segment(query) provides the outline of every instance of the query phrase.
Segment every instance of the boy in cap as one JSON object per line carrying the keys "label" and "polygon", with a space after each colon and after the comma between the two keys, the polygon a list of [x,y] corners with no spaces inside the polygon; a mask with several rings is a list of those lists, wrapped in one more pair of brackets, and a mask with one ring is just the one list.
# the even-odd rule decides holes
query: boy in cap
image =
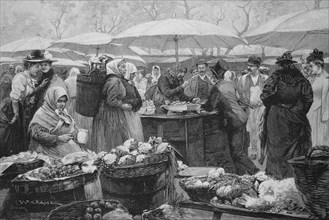
{"label": "boy in cap", "polygon": [[[261,118],[261,116],[265,108],[260,98],[260,95],[263,89],[265,82],[268,77],[260,72],[259,69],[261,62],[261,58],[257,56],[252,56],[248,58],[247,69],[248,73],[242,76],[238,81],[238,92],[241,100],[245,103],[249,103],[249,106],[243,106],[247,113],[248,117],[247,126],[247,130],[250,135],[250,147],[251,155],[255,160],[257,150],[258,152],[260,148],[258,133],[259,129],[259,125]],[[247,145],[244,150],[246,153],[248,152]]]}

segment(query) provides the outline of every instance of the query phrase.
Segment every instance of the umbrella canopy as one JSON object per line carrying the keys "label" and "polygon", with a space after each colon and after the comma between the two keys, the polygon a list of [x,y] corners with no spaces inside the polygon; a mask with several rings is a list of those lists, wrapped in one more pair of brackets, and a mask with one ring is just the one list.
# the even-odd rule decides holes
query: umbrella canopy
{"label": "umbrella canopy", "polygon": [[262,25],[256,29],[246,34],[245,37],[250,44],[257,44],[269,46],[286,48],[290,50],[309,49],[317,48],[322,51],[329,52],[329,11],[327,7],[322,9],[316,9],[311,11],[288,14],[277,18]]}
{"label": "umbrella canopy", "polygon": [[7,54],[6,56],[14,57],[21,56],[25,56],[29,54],[31,50],[33,50],[38,49],[43,50],[50,46],[53,41],[53,40],[37,36],[38,37],[27,38],[8,43],[0,47],[0,50],[2,54]]}
{"label": "umbrella canopy", "polygon": [[111,56],[140,56],[129,48],[125,46],[118,44],[111,43],[112,39],[111,35],[104,33],[96,32],[87,33],[78,35],[74,37],[70,38],[63,39],[52,43],[51,48],[63,48],[75,51],[80,52],[86,55],[94,54],[98,55],[100,53],[106,54]]}
{"label": "umbrella canopy", "polygon": [[0,63],[19,63],[19,61],[9,57],[0,57]]}
{"label": "umbrella canopy", "polygon": [[115,36],[113,42],[121,43],[125,45],[153,48],[162,50],[175,49],[176,61],[178,63],[178,48],[210,48],[215,46],[219,46],[228,48],[232,48],[236,45],[245,43],[240,37],[216,25],[200,21],[179,19],[167,19],[163,20],[149,22],[137,25]]}
{"label": "umbrella canopy", "polygon": [[84,61],[86,65],[82,64],[82,62],[80,61],[75,61],[64,59],[59,59],[51,65],[56,66],[64,66],[79,67],[86,67],[86,66],[88,63]]}

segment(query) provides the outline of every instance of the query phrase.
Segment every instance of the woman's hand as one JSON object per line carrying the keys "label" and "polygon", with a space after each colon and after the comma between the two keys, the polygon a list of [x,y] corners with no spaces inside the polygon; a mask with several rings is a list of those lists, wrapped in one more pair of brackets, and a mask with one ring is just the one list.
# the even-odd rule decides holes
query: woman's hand
{"label": "woman's hand", "polygon": [[59,136],[58,137],[58,141],[66,143],[67,142],[72,139],[73,139],[73,135],[71,134],[64,134]]}
{"label": "woman's hand", "polygon": [[122,104],[121,107],[122,109],[128,111],[132,109],[132,106],[129,104]]}

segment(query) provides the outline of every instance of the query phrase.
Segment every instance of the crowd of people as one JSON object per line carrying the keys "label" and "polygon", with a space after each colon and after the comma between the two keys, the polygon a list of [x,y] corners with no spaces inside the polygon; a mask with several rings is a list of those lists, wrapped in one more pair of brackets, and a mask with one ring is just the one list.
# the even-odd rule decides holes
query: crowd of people
{"label": "crowd of people", "polygon": [[[231,155],[235,170],[237,174],[255,173],[259,170],[251,159],[250,152],[255,152],[261,164],[265,161],[267,173],[278,178],[284,178],[292,175],[292,170],[287,160],[304,154],[314,145],[329,145],[329,75],[324,69],[323,53],[316,49],[302,60],[302,70],[297,68],[289,51],[277,58],[277,70],[267,75],[260,71],[262,61],[260,57],[254,56],[249,57],[246,71],[239,75],[230,70],[228,63],[221,59],[213,66],[209,66],[204,59],[200,59],[194,68],[189,69],[182,66],[176,66],[163,70],[158,66],[153,66],[151,73],[143,75],[135,66],[124,59],[113,59],[106,64],[106,76],[101,95],[101,101],[97,115],[92,119],[77,113],[75,107],[77,92],[77,76],[81,70],[72,68],[67,79],[62,79],[52,68],[53,59],[50,54],[36,50],[24,58],[24,69],[19,66],[10,66],[8,72],[1,77],[0,83],[1,95],[0,116],[1,156],[6,156],[30,149],[47,154],[55,158],[60,158],[71,152],[82,151],[88,148],[96,152],[109,151],[131,137],[139,141],[144,141],[142,125],[138,111],[145,101],[153,100],[158,115],[166,113],[162,106],[176,100],[200,104],[207,111],[216,110],[225,116],[226,127]],[[87,145],[81,145],[76,141],[78,128],[88,129],[91,137]]]}

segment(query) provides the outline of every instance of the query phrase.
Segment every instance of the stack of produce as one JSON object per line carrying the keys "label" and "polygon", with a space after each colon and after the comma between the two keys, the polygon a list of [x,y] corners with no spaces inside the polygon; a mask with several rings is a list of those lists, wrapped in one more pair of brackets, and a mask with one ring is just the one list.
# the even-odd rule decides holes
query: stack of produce
{"label": "stack of produce", "polygon": [[56,164],[58,165],[50,165],[46,167],[43,167],[35,169],[24,174],[19,175],[16,179],[17,180],[37,180],[41,181],[48,180],[52,180],[63,179],[72,177],[87,173],[92,173],[97,169],[94,165],[76,164],[78,163],[65,165],[61,163]]}
{"label": "stack of produce", "polygon": [[144,143],[145,142],[139,142],[133,139],[130,139],[124,142],[124,144],[113,149],[112,149],[110,153],[104,152],[99,153],[100,160],[96,161],[96,164],[102,162],[108,167],[124,167],[144,164],[151,163],[160,162],[163,157],[157,157],[161,154],[170,151],[170,145],[167,143],[163,143],[161,138],[150,137],[148,142]]}
{"label": "stack of produce", "polygon": [[[268,176],[263,171],[251,176],[249,175],[239,176],[225,173],[224,169],[210,170],[207,176],[199,177],[191,177],[181,181],[181,185],[183,185],[183,189],[188,193],[192,200],[201,200],[194,196],[195,192],[202,190],[208,192],[208,199],[212,194],[211,204],[215,205],[222,205],[222,204],[259,211],[263,211],[280,212],[284,210],[291,211],[298,210],[302,210],[304,206],[302,199],[295,185],[294,179],[290,178],[282,180],[276,180]],[[202,201],[209,202],[209,201],[202,200]]]}

